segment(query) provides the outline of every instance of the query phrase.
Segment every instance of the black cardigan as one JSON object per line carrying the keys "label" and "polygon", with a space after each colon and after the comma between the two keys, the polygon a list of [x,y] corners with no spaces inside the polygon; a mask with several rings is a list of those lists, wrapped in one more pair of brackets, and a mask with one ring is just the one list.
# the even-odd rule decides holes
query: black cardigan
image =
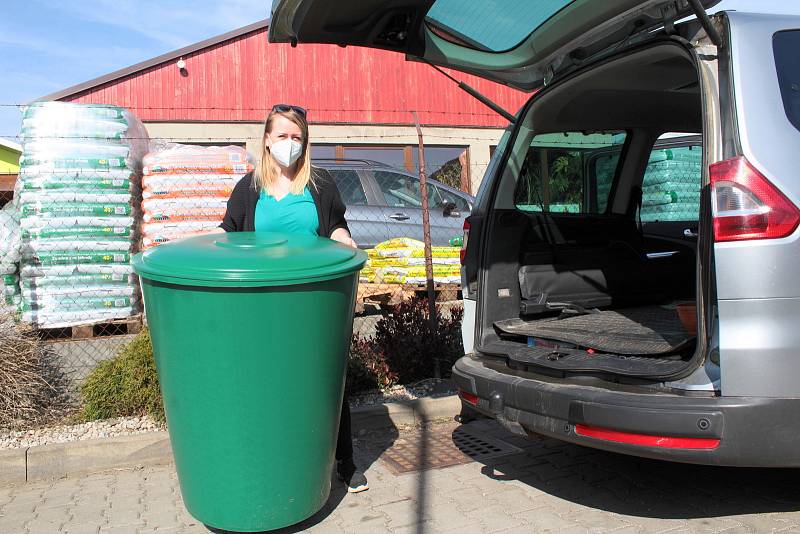
{"label": "black cardigan", "polygon": [[[316,207],[319,222],[318,235],[329,238],[336,229],[343,228],[349,231],[344,215],[346,209],[339,192],[328,170],[314,167],[312,171],[313,175],[312,183],[308,186]],[[235,186],[227,205],[226,213],[220,228],[228,232],[255,231],[255,211],[259,193],[254,186],[254,178],[252,172],[244,176]]]}

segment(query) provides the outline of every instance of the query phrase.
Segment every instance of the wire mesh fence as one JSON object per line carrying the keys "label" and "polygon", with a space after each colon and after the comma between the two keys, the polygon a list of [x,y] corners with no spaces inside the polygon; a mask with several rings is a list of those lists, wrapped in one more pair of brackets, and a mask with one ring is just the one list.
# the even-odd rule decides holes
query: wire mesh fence
{"label": "wire mesh fence", "polygon": [[687,146],[656,149],[651,153],[644,177],[642,187],[641,220],[645,222],[693,221],[699,220],[700,202],[700,181],[702,161],[702,148],[697,144]]}
{"label": "wire mesh fence", "polygon": [[[187,145],[149,138],[142,123],[122,107],[44,103],[25,108],[20,136],[23,151],[13,197],[0,211],[0,268],[4,307],[14,310],[21,321],[34,326],[74,385],[79,385],[100,362],[113,357],[147,324],[139,284],[130,262],[135,253],[192,236],[217,231],[233,188],[255,165],[245,149],[216,139],[205,140],[222,146]],[[377,322],[399,304],[427,293],[420,180],[414,173],[368,160],[316,159],[314,165],[329,171],[345,204],[350,232],[359,247],[368,250],[369,263],[361,273],[353,332],[363,339],[374,335]],[[465,158],[456,157],[430,170],[446,183],[431,181],[428,187],[435,298],[448,318],[460,295],[460,238],[464,218],[469,215],[473,198],[457,188],[463,181]]]}
{"label": "wire mesh fence", "polygon": [[[19,137],[23,150],[13,195],[0,210],[0,305],[34,329],[47,346],[54,362],[69,379],[73,393],[99,363],[113,357],[147,325],[139,282],[129,263],[136,253],[192,236],[218,231],[232,190],[256,165],[242,144],[221,138],[202,138],[196,144],[176,143],[171,139],[150,139],[143,124],[125,109],[113,106],[46,103],[25,108]],[[419,313],[427,307],[408,302],[428,295],[422,204],[428,206],[433,295],[443,321],[434,334],[438,338],[456,338],[454,324],[460,317],[460,252],[463,221],[471,213],[473,198],[463,191],[471,166],[466,147],[448,136],[449,146],[436,145],[422,157],[411,158],[415,147],[407,145],[390,154],[386,144],[369,147],[394,158],[401,154],[400,164],[393,165],[347,156],[377,153],[345,145],[328,145],[312,163],[330,174],[344,203],[350,232],[357,245],[368,252],[369,262],[361,272],[355,306],[354,345],[372,368],[387,362],[373,359],[360,340],[378,338],[391,327],[399,337],[385,336],[375,343],[383,357],[416,358],[415,352],[442,353],[404,337],[426,337],[431,330],[386,323],[404,310]],[[533,140],[518,181],[515,198],[518,209],[557,212],[602,212],[609,203],[624,138],[622,133],[603,137],[580,134]],[[702,150],[694,144],[653,149],[643,178],[640,217],[642,222],[698,220]],[[416,167],[420,160],[431,161],[426,199]],[[401,365],[395,360],[385,373],[386,383]]]}

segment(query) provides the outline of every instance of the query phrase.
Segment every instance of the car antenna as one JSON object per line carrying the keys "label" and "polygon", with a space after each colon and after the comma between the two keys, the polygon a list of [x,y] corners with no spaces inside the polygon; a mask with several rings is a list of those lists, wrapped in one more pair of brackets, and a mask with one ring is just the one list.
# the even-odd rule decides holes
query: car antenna
{"label": "car antenna", "polygon": [[464,82],[458,80],[446,72],[436,65],[424,58],[420,58],[421,60],[429,65],[449,79],[458,85],[458,87],[506,119],[513,125],[516,121],[516,117],[481,93]]}

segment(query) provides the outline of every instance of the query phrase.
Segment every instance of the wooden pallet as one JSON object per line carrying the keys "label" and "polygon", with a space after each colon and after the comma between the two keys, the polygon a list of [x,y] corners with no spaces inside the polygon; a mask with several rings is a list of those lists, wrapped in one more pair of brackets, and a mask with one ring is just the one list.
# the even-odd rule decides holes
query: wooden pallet
{"label": "wooden pallet", "polygon": [[62,328],[39,328],[38,331],[40,338],[47,341],[60,341],[79,340],[109,337],[123,335],[137,334],[141,332],[143,323],[141,313],[127,318],[105,321],[101,322]]}
{"label": "wooden pallet", "polygon": [[[408,285],[394,284],[361,283],[358,287],[356,306],[356,312],[363,312],[366,306],[370,305],[393,306],[410,299],[415,296],[427,298],[427,285]],[[461,298],[460,284],[434,284],[435,301],[440,302],[455,300]]]}
{"label": "wooden pallet", "polygon": [[[434,284],[434,288],[435,300],[438,302],[443,302],[461,299],[462,297],[460,284]],[[427,286],[423,284],[424,285],[419,285],[413,286],[416,296],[423,297],[428,297]]]}

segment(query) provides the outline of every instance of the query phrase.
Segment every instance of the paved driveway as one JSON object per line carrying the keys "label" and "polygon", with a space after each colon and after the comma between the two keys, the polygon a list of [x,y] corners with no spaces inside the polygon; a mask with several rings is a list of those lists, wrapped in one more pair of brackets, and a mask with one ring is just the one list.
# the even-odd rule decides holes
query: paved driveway
{"label": "paved driveway", "polygon": [[[460,534],[492,532],[800,532],[800,487],[796,471],[716,468],[664,463],[595,451],[547,439],[525,440],[514,437],[492,422],[479,420],[459,429],[455,423],[444,422],[421,429],[395,429],[361,432],[356,444],[358,460],[369,467],[370,492],[348,496],[340,485],[335,485],[329,502],[319,514],[302,524],[280,532],[424,533],[451,532]],[[208,531],[185,512],[173,466],[169,465],[120,470],[50,482],[0,487],[0,533],[21,533],[199,533]],[[430,463],[458,459],[458,449],[446,450],[450,438],[466,430],[472,436],[484,437],[490,445],[473,442],[471,453],[482,459],[448,467],[398,474],[403,451],[426,455]]]}

